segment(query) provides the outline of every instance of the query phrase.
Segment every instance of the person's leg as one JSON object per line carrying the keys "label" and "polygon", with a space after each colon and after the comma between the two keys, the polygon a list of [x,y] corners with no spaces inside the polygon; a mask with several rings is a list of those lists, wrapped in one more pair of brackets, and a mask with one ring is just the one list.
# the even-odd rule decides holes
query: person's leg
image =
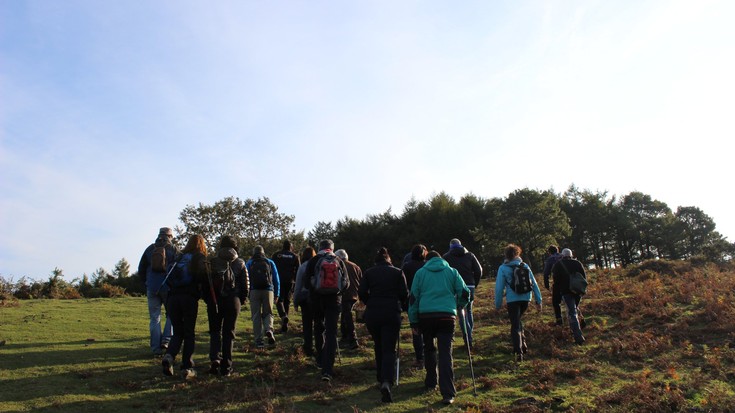
{"label": "person's leg", "polygon": [[312,302],[312,304],[314,327],[314,338],[317,363],[320,367],[324,365],[325,355],[325,311],[323,305],[323,300],[317,299]]}
{"label": "person's leg", "polygon": [[446,399],[456,397],[456,389],[454,385],[453,360],[452,353],[452,345],[454,338],[454,328],[455,330],[454,320],[441,320],[437,325],[438,366],[439,374],[439,385],[441,394]]}
{"label": "person's leg", "polygon": [[577,344],[583,344],[585,340],[582,333],[577,315],[577,301],[575,295],[570,294],[566,294],[561,297],[566,306],[569,320],[570,328],[572,332],[574,339]]}
{"label": "person's leg", "polygon": [[265,332],[272,344],[274,343],[274,339],[270,340],[270,338],[273,334],[273,317],[274,295],[273,291],[266,291],[264,297],[264,301],[262,309],[262,314]]}
{"label": "person's leg", "polygon": [[424,345],[423,338],[421,334],[414,334],[412,330],[412,342],[415,354],[417,366],[423,367],[424,355]]}
{"label": "person's leg", "polygon": [[511,302],[507,304],[507,309],[510,321],[510,335],[514,354],[522,354],[521,345],[522,340],[521,335],[522,328],[520,319],[521,315],[521,309],[520,302]]}
{"label": "person's leg", "polygon": [[236,336],[235,332],[238,315],[241,309],[240,299],[237,297],[228,297],[223,299],[224,303],[223,316],[222,341],[222,360],[220,368],[221,374],[229,374],[232,370],[232,357],[234,342]]}
{"label": "person's leg", "polygon": [[262,314],[263,308],[266,304],[264,299],[265,295],[265,290],[251,290],[250,295],[251,318],[253,326],[254,341],[257,347],[263,345],[264,334],[263,329],[263,323]]}
{"label": "person's leg", "polygon": [[195,329],[198,312],[198,299],[192,296],[186,294],[182,296],[182,305],[184,313],[183,324],[184,331],[182,335],[183,339],[182,364],[182,369],[189,369],[194,367],[193,356],[195,345]]}
{"label": "person's leg", "polygon": [[347,299],[342,301],[341,322],[341,332],[343,341],[347,344],[349,348],[354,349],[358,346],[356,332],[353,315],[353,309],[357,300]]}
{"label": "person's leg", "polygon": [[159,294],[163,307],[166,312],[164,326],[161,337],[161,341],[160,346],[163,349],[167,348],[172,338],[173,334],[173,327],[170,319],[168,316],[168,311],[166,306],[168,295],[168,291],[164,292],[160,292]]}
{"label": "person's leg", "polygon": [[563,325],[561,309],[561,305],[562,299],[560,294],[556,291],[557,292],[552,292],[552,305],[555,315],[556,325]]}
{"label": "person's leg", "polygon": [[472,287],[468,287],[470,291],[470,300],[465,308],[466,313],[465,320],[467,332],[467,341],[472,349],[473,343],[473,333],[474,327],[473,308],[473,304],[475,296],[475,286],[470,286]]}
{"label": "person's leg", "polygon": [[427,389],[432,389],[436,387],[438,383],[437,358],[437,349],[435,339],[436,337],[434,320],[427,319],[423,319],[419,321],[424,347],[424,355],[425,371],[426,369],[424,384]]}
{"label": "person's leg", "polygon": [[382,382],[386,382],[395,384],[395,378],[396,374],[395,367],[395,363],[397,355],[396,350],[396,346],[399,338],[400,326],[400,313],[391,314],[386,314],[386,318],[381,330],[382,352]]}
{"label": "person's leg", "polygon": [[329,301],[329,303],[325,304],[324,319],[324,339],[325,341],[324,346],[325,350],[324,355],[327,357],[322,359],[323,373],[334,377],[334,365],[337,348],[337,327],[340,310],[340,304],[335,301]]}
{"label": "person's leg", "polygon": [[383,375],[382,371],[383,365],[383,323],[385,321],[377,317],[377,314],[371,314],[366,321],[366,326],[373,340],[373,346],[376,370],[376,379],[378,383],[382,383]]}
{"label": "person's leg", "polygon": [[303,348],[305,355],[309,356],[313,355],[314,349],[314,327],[314,322],[312,306],[310,303],[304,303],[300,306],[301,310],[302,319],[303,341]]}
{"label": "person's leg", "polygon": [[161,349],[162,336],[161,327],[161,315],[162,301],[159,295],[158,295],[153,291],[147,290],[147,302],[149,314],[149,319],[150,345],[151,351],[155,354],[161,354]]}
{"label": "person's leg", "polygon": [[221,358],[220,352],[222,347],[222,323],[223,319],[222,315],[223,311],[224,303],[220,302],[219,305],[219,311],[216,311],[215,305],[211,304],[207,304],[207,311],[210,341],[209,352],[209,360],[214,364],[219,363]]}
{"label": "person's leg", "polygon": [[181,349],[181,347],[183,340],[183,334],[185,330],[183,322],[184,320],[184,309],[183,309],[180,295],[168,295],[167,306],[174,331],[174,334],[167,350],[166,354],[171,356],[174,361],[175,359]]}

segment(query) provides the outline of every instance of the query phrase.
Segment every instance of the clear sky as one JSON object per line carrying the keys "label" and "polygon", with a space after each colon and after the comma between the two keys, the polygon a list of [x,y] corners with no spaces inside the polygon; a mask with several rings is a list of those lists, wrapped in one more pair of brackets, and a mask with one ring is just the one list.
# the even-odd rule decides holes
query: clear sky
{"label": "clear sky", "polygon": [[296,230],[310,231],[315,223],[384,212],[389,208],[399,215],[409,199],[425,200],[443,190],[457,199],[468,192],[484,198],[503,197],[521,187],[562,192],[570,186],[618,195],[640,190],[672,208],[695,205],[716,221],[718,231],[732,241],[735,234],[731,187],[735,120],[735,2],[731,1],[372,1],[5,1],[0,2],[0,276],[47,279],[56,266],[71,280],[102,267],[110,271],[122,257],[135,269],[143,249],[154,240],[160,226],[176,226],[179,213],[187,204],[212,203],[230,195],[245,198],[269,197],[282,213],[296,216]]}

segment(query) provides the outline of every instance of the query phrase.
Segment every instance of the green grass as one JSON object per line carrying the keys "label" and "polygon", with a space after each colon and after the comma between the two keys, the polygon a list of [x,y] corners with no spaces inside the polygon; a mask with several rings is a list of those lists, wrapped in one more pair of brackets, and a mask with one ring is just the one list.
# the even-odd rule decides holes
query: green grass
{"label": "green grass", "polygon": [[531,308],[524,317],[531,357],[521,365],[511,360],[506,312],[491,310],[493,282],[481,283],[476,304],[476,340],[473,358],[477,390],[475,398],[467,355],[458,330],[455,336],[455,380],[459,393],[454,406],[441,406],[439,393],[423,393],[423,371],[412,368],[413,352],[408,326],[404,323],[401,348],[401,382],[394,392],[395,404],[383,405],[376,385],[371,342],[363,324],[357,332],[365,346],[355,351],[341,350],[341,362],[336,363],[337,378],[329,385],[319,381],[319,371],[300,351],[300,313],[292,314],[292,332],[277,335],[277,346],[263,350],[253,350],[249,308],[245,308],[239,319],[235,358],[236,377],[222,378],[206,375],[208,342],[205,306],[200,302],[195,358],[200,376],[186,383],[179,376],[163,377],[159,358],[149,354],[146,298],[21,301],[0,307],[0,369],[0,412],[44,411],[63,412],[112,411],[120,412],[279,411],[317,412],[538,411],[695,411],[735,411],[735,350],[730,346],[735,332],[735,277],[730,269],[719,272],[718,289],[701,284],[702,269],[690,268],[685,275],[653,277],[640,284],[623,272],[601,274],[583,302],[588,324],[585,333],[589,343],[582,347],[574,346],[568,330],[553,326],[548,296],[542,314]]}

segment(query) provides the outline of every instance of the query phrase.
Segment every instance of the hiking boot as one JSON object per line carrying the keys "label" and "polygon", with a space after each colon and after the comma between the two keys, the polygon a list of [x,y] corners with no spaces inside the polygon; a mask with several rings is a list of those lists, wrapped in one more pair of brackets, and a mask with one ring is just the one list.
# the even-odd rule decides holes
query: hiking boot
{"label": "hiking boot", "polygon": [[304,347],[303,350],[304,355],[310,357],[314,355],[315,353],[313,348],[311,347]]}
{"label": "hiking boot", "polygon": [[281,330],[282,333],[286,333],[288,330],[289,317],[288,316],[284,316],[282,319],[282,323]]}
{"label": "hiking boot", "polygon": [[524,357],[523,354],[519,353],[517,354],[516,355],[516,361],[518,362],[522,362],[524,361]]}
{"label": "hiking boot", "polygon": [[270,345],[274,345],[276,342],[276,340],[274,335],[272,331],[267,331],[266,334],[266,338],[268,342]]}
{"label": "hiking boot", "polygon": [[584,337],[579,337],[581,338],[575,338],[575,343],[580,346],[584,344],[586,340],[585,339]]}
{"label": "hiking boot", "polygon": [[587,324],[584,318],[582,317],[580,317],[579,322],[580,328],[583,329],[585,328]]}
{"label": "hiking boot", "polygon": [[256,348],[261,349],[265,348],[265,344],[261,341],[259,341],[255,343]]}
{"label": "hiking boot", "polygon": [[193,368],[190,368],[182,370],[182,375],[183,379],[188,380],[190,380],[196,378],[197,375],[196,370],[193,369]]}
{"label": "hiking boot", "polygon": [[210,368],[208,372],[210,374],[211,374],[215,375],[219,373],[220,367],[220,362],[218,361],[212,361],[211,364]]}
{"label": "hiking boot", "polygon": [[221,376],[224,377],[229,377],[233,375],[234,371],[232,368],[229,368],[221,370]]}
{"label": "hiking boot", "polygon": [[332,380],[332,376],[331,375],[327,373],[323,373],[321,376],[321,380],[325,382],[330,382]]}
{"label": "hiking boot", "polygon": [[160,349],[163,350],[165,352],[168,348],[169,347],[169,343],[167,342],[163,342],[162,344],[161,342]]}
{"label": "hiking boot", "polygon": [[383,382],[380,389],[382,397],[381,396],[381,401],[384,403],[390,403],[393,401],[391,392],[390,387],[390,383],[386,382]]}
{"label": "hiking boot", "polygon": [[444,397],[441,402],[446,405],[450,405],[454,403],[454,397],[448,396],[450,397]]}
{"label": "hiking boot", "polygon": [[162,360],[162,362],[163,374],[167,376],[172,376],[174,375],[173,368],[173,357],[169,354],[165,354]]}

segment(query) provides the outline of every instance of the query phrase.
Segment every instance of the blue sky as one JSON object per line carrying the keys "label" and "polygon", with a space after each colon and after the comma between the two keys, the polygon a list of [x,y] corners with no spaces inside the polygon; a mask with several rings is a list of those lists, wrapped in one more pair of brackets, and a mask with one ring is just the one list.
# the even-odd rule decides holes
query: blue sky
{"label": "blue sky", "polygon": [[71,280],[102,267],[109,271],[123,257],[135,267],[144,248],[153,240],[159,227],[177,225],[179,212],[188,204],[212,203],[227,196],[246,198],[270,197],[282,213],[296,215],[296,229],[310,230],[317,221],[331,221],[391,210],[399,214],[409,199],[425,200],[442,190],[457,198],[469,193],[486,198],[503,197],[522,187],[563,192],[569,185],[621,195],[638,190],[671,206],[697,206],[716,221],[717,229],[731,241],[735,235],[729,184],[735,133],[735,24],[735,2],[727,1],[382,1],[360,2],[334,1],[157,1],[2,1],[0,7],[0,276],[46,279],[56,266]]}

